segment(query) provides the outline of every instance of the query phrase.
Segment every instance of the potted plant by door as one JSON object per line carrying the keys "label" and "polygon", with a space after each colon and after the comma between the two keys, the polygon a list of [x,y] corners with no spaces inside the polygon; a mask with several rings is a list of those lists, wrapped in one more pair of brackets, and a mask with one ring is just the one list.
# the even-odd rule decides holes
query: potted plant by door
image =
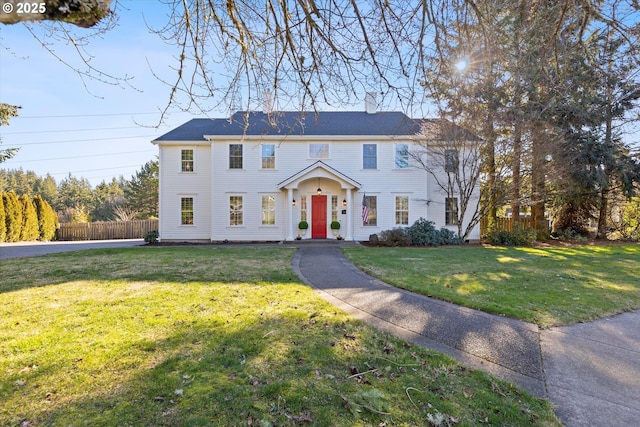
{"label": "potted plant by door", "polygon": [[330,225],[330,227],[335,237],[336,236],[337,236],[341,227],[341,226],[340,222],[336,221],[332,221]]}
{"label": "potted plant by door", "polygon": [[299,230],[298,239],[299,240],[305,235],[307,230],[309,226],[308,222],[304,220],[299,222],[298,227]]}

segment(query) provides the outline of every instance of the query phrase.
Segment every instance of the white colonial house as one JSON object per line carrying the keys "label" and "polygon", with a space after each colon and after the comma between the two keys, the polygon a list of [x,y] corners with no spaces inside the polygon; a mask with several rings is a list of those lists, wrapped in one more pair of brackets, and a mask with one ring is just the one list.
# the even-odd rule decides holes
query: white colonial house
{"label": "white colonial house", "polygon": [[[153,141],[159,148],[160,179],[159,210],[159,232],[161,241],[292,241],[300,236],[304,239],[333,239],[339,236],[347,240],[367,240],[371,234],[398,227],[406,227],[422,217],[435,222],[436,226],[457,230],[458,199],[446,195],[434,182],[434,178],[416,163],[410,154],[416,138],[423,138],[421,131],[426,120],[414,120],[399,112],[370,112],[237,112],[229,118],[212,119],[204,118],[191,120]],[[477,226],[468,238],[479,239],[479,230]],[[301,222],[308,223],[308,229],[298,229]],[[335,221],[341,226],[337,231],[331,227]]]}

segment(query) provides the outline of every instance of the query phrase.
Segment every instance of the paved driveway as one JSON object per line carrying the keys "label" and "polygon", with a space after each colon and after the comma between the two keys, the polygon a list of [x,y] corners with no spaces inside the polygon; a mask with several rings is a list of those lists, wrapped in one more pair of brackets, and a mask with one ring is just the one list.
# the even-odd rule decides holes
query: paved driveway
{"label": "paved driveway", "polygon": [[43,242],[0,243],[0,260],[12,258],[30,257],[63,252],[77,251],[88,249],[108,248],[131,247],[145,244],[143,239],[127,239],[123,240],[78,241],[69,242],[65,241]]}

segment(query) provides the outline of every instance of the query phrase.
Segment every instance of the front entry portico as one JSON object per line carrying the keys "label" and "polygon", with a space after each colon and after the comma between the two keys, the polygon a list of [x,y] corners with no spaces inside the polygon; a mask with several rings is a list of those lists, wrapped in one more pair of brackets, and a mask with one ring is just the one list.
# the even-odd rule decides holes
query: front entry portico
{"label": "front entry portico", "polygon": [[341,224],[340,233],[345,240],[353,240],[353,192],[362,188],[361,184],[321,161],[317,161],[277,185],[279,189],[287,191],[288,219],[286,240],[291,241],[299,234],[298,223],[307,220],[311,233],[304,238],[326,239],[329,223],[337,218]]}

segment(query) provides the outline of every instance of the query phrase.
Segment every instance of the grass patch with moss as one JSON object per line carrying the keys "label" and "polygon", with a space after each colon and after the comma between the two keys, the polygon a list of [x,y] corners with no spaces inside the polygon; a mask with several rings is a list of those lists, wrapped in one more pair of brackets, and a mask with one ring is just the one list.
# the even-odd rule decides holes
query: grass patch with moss
{"label": "grass patch with moss", "polygon": [[344,248],[345,255],[361,269],[395,286],[469,307],[534,323],[542,327],[564,325],[592,320],[640,308],[640,244],[557,247],[497,247],[487,246],[424,248],[386,248],[352,247]]}
{"label": "grass patch with moss", "polygon": [[325,302],[297,279],[290,266],[294,248],[208,247],[152,247],[87,251],[26,259],[0,261],[2,276],[0,296],[0,425],[60,425],[87,426],[138,425],[204,426],[347,425],[559,425],[548,401],[536,398],[482,372],[470,370],[437,353],[408,344],[359,322]]}

